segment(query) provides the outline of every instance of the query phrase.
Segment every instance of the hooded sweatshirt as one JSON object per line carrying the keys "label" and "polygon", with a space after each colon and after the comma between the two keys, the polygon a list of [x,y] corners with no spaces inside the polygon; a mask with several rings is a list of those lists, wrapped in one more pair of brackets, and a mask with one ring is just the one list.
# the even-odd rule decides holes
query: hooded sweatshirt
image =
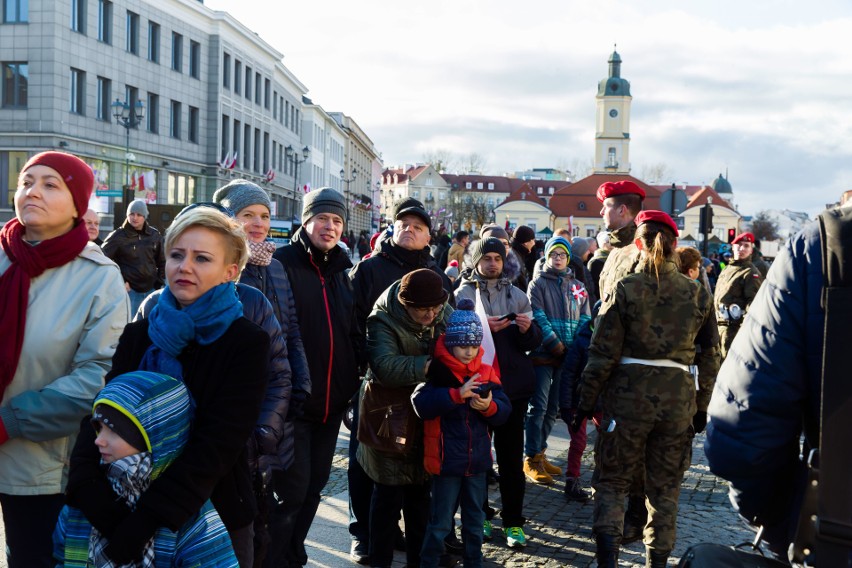
{"label": "hooded sweatshirt", "polygon": [[[138,427],[146,441],[145,451],[103,465],[114,488],[131,508],[151,482],[161,475],[180,454],[188,441],[194,404],[183,382],[164,375],[145,371],[136,371],[115,377],[96,397],[92,408],[102,403],[119,411]],[[227,530],[209,499],[196,515],[188,521],[176,533],[160,526],[148,546],[143,561],[133,566],[164,568],[188,566],[238,567]],[[106,544],[79,509],[66,506],[61,512],[54,534],[54,556],[58,566],[75,567],[104,566],[102,549]],[[94,564],[88,563],[92,557],[102,559]]]}

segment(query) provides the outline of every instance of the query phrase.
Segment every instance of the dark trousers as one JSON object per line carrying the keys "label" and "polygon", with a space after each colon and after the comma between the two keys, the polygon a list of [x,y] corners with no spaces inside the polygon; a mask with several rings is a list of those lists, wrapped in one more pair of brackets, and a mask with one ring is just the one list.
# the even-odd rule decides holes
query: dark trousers
{"label": "dark trousers", "polygon": [[342,420],[342,413],[330,417],[326,423],[312,422],[299,419],[295,420],[294,439],[294,462],[286,472],[274,471],[273,476],[273,486],[276,498],[276,503],[271,513],[269,531],[271,540],[264,568],[279,568],[283,566],[304,566],[308,561],[304,543],[320,503],[321,493],[329,478],[339,430]]}
{"label": "dark trousers", "polygon": [[253,568],[254,564],[254,526],[253,523],[243,528],[228,532],[240,568]]}
{"label": "dark trousers", "polygon": [[501,495],[502,507],[501,515],[503,528],[520,527],[526,522],[523,516],[523,507],[526,480],[523,471],[525,417],[528,405],[529,399],[511,399],[512,410],[506,423],[493,429],[493,442],[500,476],[499,487]]}
{"label": "dark trousers", "polygon": [[398,515],[401,507],[405,524],[407,568],[419,568],[421,551],[429,514],[430,494],[430,483],[426,483],[414,485],[392,486],[375,483],[371,501],[370,524],[370,544],[369,553],[371,566],[381,568],[390,567],[393,561],[394,544],[398,529]]}
{"label": "dark trousers", "polygon": [[481,505],[487,497],[487,483],[485,472],[468,476],[454,476],[436,475],[432,477],[432,490],[430,515],[423,544],[421,564],[423,568],[437,568],[444,553],[444,540],[454,529],[454,516],[461,503],[463,554],[465,568],[477,568],[482,566],[483,523],[485,519],[485,513]]}
{"label": "dark trousers", "polygon": [[51,568],[56,565],[52,558],[52,536],[60,511],[64,504],[64,494],[40,495],[16,495],[0,494],[0,506],[2,510],[7,550],[7,560],[9,568]]}
{"label": "dark trousers", "polygon": [[360,392],[354,396],[354,411],[352,429],[350,433],[348,471],[347,471],[349,494],[349,532],[353,540],[358,540],[366,545],[369,541],[369,526],[370,504],[374,486],[374,482],[365,472],[356,457],[358,445],[357,434]]}

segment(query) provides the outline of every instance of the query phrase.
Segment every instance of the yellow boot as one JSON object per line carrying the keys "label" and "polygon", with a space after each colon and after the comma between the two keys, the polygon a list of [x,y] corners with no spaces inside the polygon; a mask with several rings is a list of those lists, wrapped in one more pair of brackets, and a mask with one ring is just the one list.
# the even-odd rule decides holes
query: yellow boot
{"label": "yellow boot", "polygon": [[542,459],[543,470],[551,476],[562,476],[562,469],[550,463],[547,458],[545,452],[541,452],[539,455]]}
{"label": "yellow boot", "polygon": [[552,484],[554,481],[551,475],[544,471],[542,455],[540,454],[532,457],[525,457],[523,467],[524,474],[532,482],[540,484]]}

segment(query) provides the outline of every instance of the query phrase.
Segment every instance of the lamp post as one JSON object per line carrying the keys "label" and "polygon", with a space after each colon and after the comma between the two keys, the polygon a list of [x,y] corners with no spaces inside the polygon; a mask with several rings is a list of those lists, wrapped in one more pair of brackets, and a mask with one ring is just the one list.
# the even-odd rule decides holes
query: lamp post
{"label": "lamp post", "polygon": [[297,189],[299,186],[299,178],[298,173],[299,165],[307,161],[310,153],[310,148],[307,146],[303,147],[302,152],[303,159],[299,159],[298,155],[292,146],[288,145],[285,149],[285,155],[294,165],[294,192],[293,199],[295,203],[297,193]]}
{"label": "lamp post", "polygon": [[144,117],[144,105],[141,100],[137,100],[134,106],[127,101],[122,102],[117,98],[111,105],[114,117],[119,125],[125,128],[126,132],[125,165],[125,172],[124,199],[127,206],[132,201],[132,197],[130,184],[129,163],[131,158],[130,149],[130,130],[137,127],[142,121]]}
{"label": "lamp post", "polygon": [[346,202],[347,218],[346,220],[347,224],[351,223],[351,216],[349,210],[351,202],[350,195],[350,183],[356,179],[357,175],[357,171],[354,166],[351,171],[351,177],[347,179],[344,177],[345,173],[344,169],[340,169],[340,175],[341,181],[346,183]]}

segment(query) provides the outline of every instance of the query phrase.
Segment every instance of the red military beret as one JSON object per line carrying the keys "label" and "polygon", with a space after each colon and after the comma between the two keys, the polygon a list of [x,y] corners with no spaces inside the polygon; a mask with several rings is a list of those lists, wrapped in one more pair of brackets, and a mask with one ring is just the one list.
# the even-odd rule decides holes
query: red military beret
{"label": "red military beret", "polygon": [[753,234],[748,232],[746,232],[738,235],[733,239],[732,244],[736,244],[742,242],[755,243],[755,238]]}
{"label": "red military beret", "polygon": [[635,222],[637,226],[650,221],[661,223],[669,227],[673,231],[675,236],[678,237],[679,233],[677,226],[671,217],[667,213],[656,210],[644,210],[639,212],[635,219]]}
{"label": "red military beret", "polygon": [[619,195],[634,194],[638,195],[643,201],[646,196],[645,191],[634,182],[626,180],[615,182],[606,182],[600,185],[597,191],[597,198],[601,203],[607,198]]}

